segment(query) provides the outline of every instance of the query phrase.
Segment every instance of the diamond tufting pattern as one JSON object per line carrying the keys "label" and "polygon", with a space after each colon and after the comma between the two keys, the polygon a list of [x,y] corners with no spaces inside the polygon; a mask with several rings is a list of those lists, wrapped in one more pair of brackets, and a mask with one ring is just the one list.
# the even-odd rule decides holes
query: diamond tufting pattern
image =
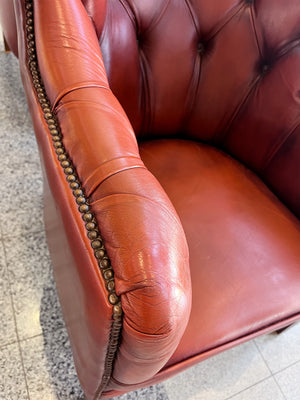
{"label": "diamond tufting pattern", "polygon": [[294,185],[300,170],[300,159],[297,155],[300,145],[300,46],[300,1],[266,0],[247,1],[227,0],[222,2],[198,0],[162,0],[155,2],[148,0],[112,0],[107,3],[107,14],[104,27],[99,38],[111,87],[125,109],[138,138],[182,137],[207,142],[223,149],[258,173],[285,203],[299,216],[300,212],[300,185]]}

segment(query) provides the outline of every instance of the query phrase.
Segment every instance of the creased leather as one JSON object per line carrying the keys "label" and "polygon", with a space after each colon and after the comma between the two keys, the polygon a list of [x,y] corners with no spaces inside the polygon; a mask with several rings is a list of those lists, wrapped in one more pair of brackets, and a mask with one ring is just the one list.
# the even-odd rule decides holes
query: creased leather
{"label": "creased leather", "polygon": [[87,196],[90,196],[93,191],[105,180],[117,173],[125,171],[129,169],[138,168],[145,168],[145,167],[142,161],[139,157],[133,157],[127,156],[120,158],[112,159],[100,165],[97,169],[93,171],[91,175],[87,177],[83,184]]}
{"label": "creased leather", "polygon": [[[75,2],[54,0],[50,2],[43,0],[35,3],[35,28],[38,33],[36,44],[39,57],[39,67],[43,77],[47,77],[44,82],[48,96],[52,104],[65,92],[66,88],[77,86],[80,82],[84,82],[84,87],[88,82],[102,86],[107,86],[107,80],[104,69],[96,34],[93,26],[80,0]],[[49,67],[51,64],[51,73],[49,73]],[[47,23],[44,20],[46,15]]]}
{"label": "creased leather", "polygon": [[177,137],[206,142],[219,147],[239,160],[261,176],[264,181],[296,215],[300,218],[300,185],[296,184],[300,170],[300,158],[294,150],[299,147],[300,121],[299,105],[300,99],[300,57],[299,48],[300,0],[248,1],[228,0],[216,3],[208,0],[174,0],[170,1],[138,0],[112,0],[107,3],[107,16],[99,42],[111,88],[124,108],[138,137],[144,140],[148,138]]}
{"label": "creased leather", "polygon": [[[115,271],[116,292],[121,296],[124,312],[123,331],[111,382],[104,397],[155,383],[211,355],[263,333],[269,332],[299,319],[299,222],[268,190],[259,179],[223,153],[198,143],[203,140],[218,146],[255,170],[295,214],[300,216],[299,155],[300,138],[299,121],[299,28],[300,4],[298,0],[250,1],[227,0],[219,3],[202,0],[121,0],[100,1],[92,0],[35,0],[35,26],[39,66],[47,92],[60,123],[64,144],[88,195]],[[21,72],[47,177],[46,186],[47,230],[57,283],[71,341],[77,372],[88,399],[92,399],[103,373],[111,322],[111,307],[76,203],[59,164],[28,73],[24,0],[6,0],[1,6],[4,29],[16,53],[16,33],[11,11],[15,4]],[[189,140],[148,141],[144,140],[174,136]],[[146,167],[141,162],[135,134],[145,141],[139,145]],[[47,192],[47,179],[52,193]],[[128,159],[137,161],[126,165]]]}
{"label": "creased leather", "polygon": [[[63,137],[63,142],[80,178],[84,190],[89,197],[89,204],[96,217],[104,243],[114,271],[116,292],[121,298],[124,320],[121,340],[113,373],[114,377],[121,382],[136,384],[150,378],[161,369],[175,350],[187,324],[191,306],[191,289],[188,250],[184,232],[175,210],[158,182],[144,166],[140,158],[135,135],[124,111],[109,89],[96,35],[92,25],[80,1],[56,0],[50,3],[46,1],[38,2],[35,9],[37,52],[40,63],[41,74],[50,99],[55,108]],[[46,27],[43,17],[49,14]],[[79,82],[85,82],[85,87],[79,88]],[[82,347],[79,339],[77,349]],[[69,60],[62,64],[60,59]]]}

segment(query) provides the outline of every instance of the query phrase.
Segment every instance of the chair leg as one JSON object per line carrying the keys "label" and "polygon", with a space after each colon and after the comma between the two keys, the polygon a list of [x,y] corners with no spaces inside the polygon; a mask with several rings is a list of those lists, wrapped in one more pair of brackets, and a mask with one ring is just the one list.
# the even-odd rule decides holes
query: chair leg
{"label": "chair leg", "polygon": [[4,35],[3,34],[3,38],[4,44],[5,52],[8,52],[6,53],[10,52],[10,49],[8,44]]}
{"label": "chair leg", "polygon": [[292,325],[289,325],[280,329],[279,329],[273,332],[276,334],[280,334],[292,326],[294,324],[290,324]]}

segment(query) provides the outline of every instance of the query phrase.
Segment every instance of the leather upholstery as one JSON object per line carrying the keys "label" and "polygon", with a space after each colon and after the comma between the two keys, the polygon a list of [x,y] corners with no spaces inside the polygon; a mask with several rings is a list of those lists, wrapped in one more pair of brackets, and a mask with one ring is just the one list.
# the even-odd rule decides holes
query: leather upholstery
{"label": "leather upholstery", "polygon": [[300,188],[295,182],[300,170],[300,157],[297,156],[300,144],[299,112],[300,94],[300,58],[299,47],[300,35],[299,26],[300,4],[299,0],[277,1],[262,0],[248,1],[227,0],[221,2],[202,0],[174,0],[170,1],[134,0],[113,0],[108,2],[107,18],[100,40],[101,47],[111,87],[123,106],[139,138],[176,136],[208,142],[220,147],[249,166],[263,178],[295,213],[300,217]]}
{"label": "leather upholstery", "polygon": [[[299,310],[300,272],[300,223],[277,199],[255,175],[227,155],[209,146],[189,141],[159,140],[145,143],[141,147],[141,157],[160,182],[174,205],[182,222],[189,246],[193,301],[192,311],[188,326],[177,349],[166,365],[173,365],[195,354],[199,354],[269,325],[281,319],[286,315],[295,315]],[[293,276],[293,284],[289,283]]]}
{"label": "leather upholstery", "polygon": [[[300,103],[299,45],[300,7],[298,0],[213,1],[197,0],[71,0],[33,0],[34,15],[30,14],[32,0],[14,0],[14,8],[5,4],[1,15],[14,10],[19,59],[23,82],[39,146],[45,178],[45,206],[46,226],[55,277],[79,378],[88,399],[108,397],[158,382],[211,355],[256,336],[286,325],[300,318],[300,238],[299,131]],[[68,179],[73,172],[80,182],[87,209],[100,231],[101,240],[91,240],[96,231],[90,232]],[[111,289],[115,302],[120,300],[123,312],[121,335],[117,337],[113,329],[116,303],[111,301]],[[103,243],[112,267],[102,267],[93,248]],[[66,156],[68,167],[63,168],[58,156],[60,148]],[[36,55],[39,72],[35,72],[35,61],[31,61],[32,54]],[[43,108],[41,98],[50,104]],[[35,38],[27,38],[34,29]]]}
{"label": "leather upholstery", "polygon": [[[101,59],[100,49],[90,22],[82,6],[75,9],[69,1],[63,6],[59,0],[59,6],[53,8],[53,3],[43,2],[36,5],[37,56],[41,58],[40,69],[49,98],[56,111],[64,138],[64,143],[77,170],[95,215],[101,226],[101,232],[109,257],[114,268],[116,292],[121,295],[124,314],[122,342],[115,368],[115,375],[120,382],[135,383],[143,381],[154,375],[163,366],[175,349],[187,323],[190,306],[190,286],[187,245],[181,225],[171,204],[158,184],[140,161],[135,137],[123,111],[109,89]],[[113,185],[113,189],[106,190],[102,188],[102,181],[110,182],[116,175],[121,177],[122,185]],[[67,48],[69,62],[62,65],[59,61],[63,56],[56,48],[60,40],[62,52]],[[60,30],[57,21],[62,8],[66,16]],[[80,29],[71,22],[82,14]],[[112,161],[114,169],[107,175],[105,168]],[[43,22],[43,15],[50,15],[47,26]],[[131,159],[136,159],[135,163],[128,166],[123,165],[124,159],[128,164]],[[75,72],[73,66],[77,56],[79,66]],[[53,65],[50,75],[47,70],[48,65]],[[129,358],[133,368],[128,367]],[[85,42],[89,36],[89,47]],[[156,230],[151,229],[154,223]]]}

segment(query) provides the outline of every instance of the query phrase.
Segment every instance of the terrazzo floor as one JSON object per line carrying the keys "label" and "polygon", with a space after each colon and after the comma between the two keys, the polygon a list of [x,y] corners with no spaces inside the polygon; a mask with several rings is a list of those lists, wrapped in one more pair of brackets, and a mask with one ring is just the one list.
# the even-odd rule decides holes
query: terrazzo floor
{"label": "terrazzo floor", "polygon": [[[0,128],[1,157],[0,174],[0,318],[0,400],[28,399],[33,400],[77,400],[84,398],[77,379],[70,351],[70,347],[61,314],[51,270],[51,265],[46,244],[42,214],[42,178],[37,148],[15,57],[2,51],[0,55]],[[254,340],[212,358],[159,385],[121,396],[119,400],[276,400],[300,400],[300,324],[296,324],[280,335],[272,334]]]}

